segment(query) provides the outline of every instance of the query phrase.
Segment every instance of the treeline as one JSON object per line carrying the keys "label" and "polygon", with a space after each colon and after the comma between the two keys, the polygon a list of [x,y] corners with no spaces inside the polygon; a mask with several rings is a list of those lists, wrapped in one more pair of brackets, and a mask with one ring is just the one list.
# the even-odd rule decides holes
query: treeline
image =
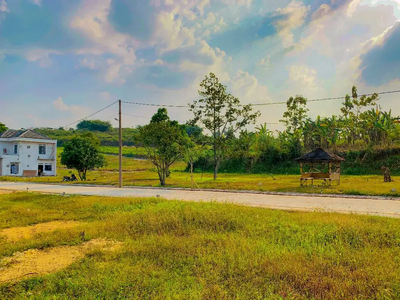
{"label": "treeline", "polygon": [[[119,146],[119,141],[118,128],[113,128],[110,122],[106,122],[99,120],[84,120],[77,124],[77,129],[70,128],[68,129],[60,128],[56,129],[52,128],[35,128],[36,131],[45,135],[53,139],[57,139],[57,145],[61,147],[71,140],[74,136],[84,134],[90,132],[99,139],[101,146]],[[123,146],[133,146],[137,144],[138,129],[132,128],[122,128],[122,140]]]}
{"label": "treeline", "polygon": [[[341,108],[341,114],[328,117],[317,116],[316,120],[308,117],[307,99],[301,96],[290,97],[286,104],[286,110],[283,115],[281,121],[285,126],[285,130],[275,133],[268,129],[266,124],[255,127],[255,131],[241,130],[237,135],[231,134],[228,129],[225,134],[228,138],[223,150],[225,154],[224,158],[220,165],[220,172],[279,173],[297,174],[299,171],[298,166],[293,160],[303,154],[320,147],[344,157],[346,161],[342,169],[344,174],[379,174],[383,165],[391,168],[394,174],[400,174],[400,131],[399,118],[392,116],[391,111],[383,111],[379,105],[379,99],[378,94],[358,96],[356,87],[352,87],[352,96],[347,94]],[[195,163],[195,169],[206,171],[211,171],[214,167],[211,151]]]}
{"label": "treeline", "polygon": [[[382,166],[389,167],[394,174],[399,174],[400,160],[400,131],[399,118],[392,116],[391,111],[383,111],[379,105],[378,94],[358,96],[356,87],[352,87],[352,94],[346,96],[342,105],[340,114],[312,119],[308,116],[307,99],[300,95],[287,99],[286,110],[280,120],[285,127],[283,131],[274,133],[264,124],[256,127],[252,131],[247,129],[249,124],[256,124],[260,113],[254,112],[251,105],[242,105],[238,99],[227,92],[226,86],[222,85],[214,74],[210,73],[200,84],[199,94],[201,98],[188,105],[194,117],[187,124],[200,126],[205,131],[195,136],[184,135],[182,139],[172,127],[165,109],[153,116],[154,120],[140,130],[139,141],[145,146],[149,156],[157,167],[159,174],[167,174],[172,152],[174,159],[179,156],[188,162],[188,170],[213,172],[216,180],[218,172],[299,174],[299,168],[294,159],[309,151],[320,147],[344,157],[346,161],[341,169],[344,174],[380,174]],[[176,136],[176,140],[163,139],[163,129],[168,136],[168,130]],[[165,178],[161,183],[165,185]],[[161,114],[163,118],[156,116]]]}

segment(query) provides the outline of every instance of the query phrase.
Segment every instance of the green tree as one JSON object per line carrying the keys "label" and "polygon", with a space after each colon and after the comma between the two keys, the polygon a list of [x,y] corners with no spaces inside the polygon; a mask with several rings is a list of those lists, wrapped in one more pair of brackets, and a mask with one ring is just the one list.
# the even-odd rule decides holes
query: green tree
{"label": "green tree", "polygon": [[345,100],[342,104],[341,112],[342,112],[344,119],[345,132],[347,136],[348,144],[352,143],[353,144],[362,137],[363,134],[365,134],[365,124],[362,120],[362,110],[371,106],[376,106],[377,102],[379,98],[378,94],[374,94],[369,96],[364,95],[359,97],[357,93],[357,89],[354,85],[352,88],[352,96],[346,95]]}
{"label": "green tree", "polygon": [[95,131],[106,132],[112,129],[112,126],[110,122],[103,121],[99,120],[84,120],[77,124],[77,129],[82,130]]}
{"label": "green tree", "polygon": [[306,107],[307,99],[302,96],[297,95],[295,98],[291,97],[287,100],[286,107],[287,105],[287,111],[284,112],[283,117],[280,121],[284,123],[288,131],[289,132],[294,133],[298,131],[298,130],[302,128],[307,118],[307,114],[309,110]]}
{"label": "green tree", "polygon": [[[296,156],[301,153],[301,141],[302,131],[305,124],[307,118],[307,114],[309,110],[306,107],[307,99],[300,95],[289,98],[286,103],[287,109],[283,114],[283,118],[280,122],[284,123],[286,127],[286,134],[281,136],[282,140],[285,140],[286,147],[290,150],[291,154]],[[294,143],[290,146],[289,143]]]}
{"label": "green tree", "polygon": [[170,119],[168,115],[168,112],[166,108],[159,108],[157,112],[152,117],[150,123],[156,123],[170,121]]}
{"label": "green tree", "polygon": [[61,164],[65,165],[71,169],[76,169],[81,180],[84,181],[86,180],[86,175],[88,170],[93,170],[93,169],[101,167],[105,165],[105,160],[104,156],[100,152],[100,142],[92,133],[89,133],[73,137],[70,142],[66,143],[63,151],[61,155]]}
{"label": "green tree", "polygon": [[8,127],[4,124],[0,122],[0,133],[2,133],[8,130]]}
{"label": "green tree", "polygon": [[166,178],[169,174],[169,168],[176,160],[182,156],[182,148],[190,141],[186,133],[180,125],[175,121],[171,121],[166,113],[167,118],[163,117],[163,118],[154,117],[155,116],[160,113],[164,114],[163,109],[159,109],[159,111],[153,116],[152,120],[149,124],[139,128],[139,140],[145,149],[148,157],[156,167],[161,186],[166,186]]}
{"label": "green tree", "polygon": [[254,124],[260,115],[260,112],[252,113],[252,109],[251,105],[241,105],[239,99],[227,93],[226,88],[212,72],[200,83],[201,90],[197,91],[202,98],[194,101],[190,106],[189,110],[193,112],[194,118],[189,123],[194,126],[198,121],[208,130],[211,132],[213,141],[213,153],[214,175],[214,180],[217,179],[218,170],[221,160],[224,156],[224,149],[230,136],[226,134],[228,130],[234,133],[242,129],[249,124]]}

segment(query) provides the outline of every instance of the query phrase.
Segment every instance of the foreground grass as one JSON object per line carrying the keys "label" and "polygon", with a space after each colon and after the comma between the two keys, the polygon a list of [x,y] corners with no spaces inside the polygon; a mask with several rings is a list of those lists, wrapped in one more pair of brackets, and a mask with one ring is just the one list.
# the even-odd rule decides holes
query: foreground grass
{"label": "foreground grass", "polygon": [[0,194],[0,229],[9,227],[22,226],[56,220],[74,220],[83,222],[81,226],[44,234],[39,234],[30,239],[12,243],[0,238],[0,258],[32,248],[44,248],[62,245],[75,245],[83,242],[80,232],[85,231],[84,240],[104,237],[124,242],[124,246],[119,251],[112,253],[98,251],[58,273],[29,279],[16,284],[0,284],[0,299],[48,299],[114,299],[129,298],[152,299],[345,299],[353,298],[362,299],[380,298],[391,299],[400,297],[400,219],[321,213],[288,212],[213,203],[189,203],[156,199],[108,198],[104,197],[43,195],[30,193]]}

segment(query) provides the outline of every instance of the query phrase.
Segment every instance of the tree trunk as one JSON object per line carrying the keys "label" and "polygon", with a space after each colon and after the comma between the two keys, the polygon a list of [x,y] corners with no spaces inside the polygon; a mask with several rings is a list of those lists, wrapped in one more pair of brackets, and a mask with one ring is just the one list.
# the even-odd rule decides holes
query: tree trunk
{"label": "tree trunk", "polygon": [[165,182],[164,180],[163,182],[163,171],[162,170],[158,170],[159,181],[160,181],[161,186],[164,186]]}
{"label": "tree trunk", "polygon": [[190,170],[191,176],[191,180],[192,190],[193,188],[193,182],[194,184],[193,175],[193,163],[191,160],[190,165]]}
{"label": "tree trunk", "polygon": [[215,131],[214,133],[214,150],[213,148],[214,156],[214,180],[218,179],[217,178],[218,167],[217,164],[218,164],[217,159],[217,155],[216,142]]}
{"label": "tree trunk", "polygon": [[218,171],[219,167],[220,159],[216,159],[214,169],[214,180],[218,179],[217,178]]}

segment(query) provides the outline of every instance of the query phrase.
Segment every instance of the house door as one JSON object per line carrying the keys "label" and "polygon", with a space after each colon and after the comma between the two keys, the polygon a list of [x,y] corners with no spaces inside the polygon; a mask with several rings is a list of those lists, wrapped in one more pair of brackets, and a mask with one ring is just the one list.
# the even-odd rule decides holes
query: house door
{"label": "house door", "polygon": [[41,176],[43,173],[43,164],[39,164],[38,167],[38,176]]}

